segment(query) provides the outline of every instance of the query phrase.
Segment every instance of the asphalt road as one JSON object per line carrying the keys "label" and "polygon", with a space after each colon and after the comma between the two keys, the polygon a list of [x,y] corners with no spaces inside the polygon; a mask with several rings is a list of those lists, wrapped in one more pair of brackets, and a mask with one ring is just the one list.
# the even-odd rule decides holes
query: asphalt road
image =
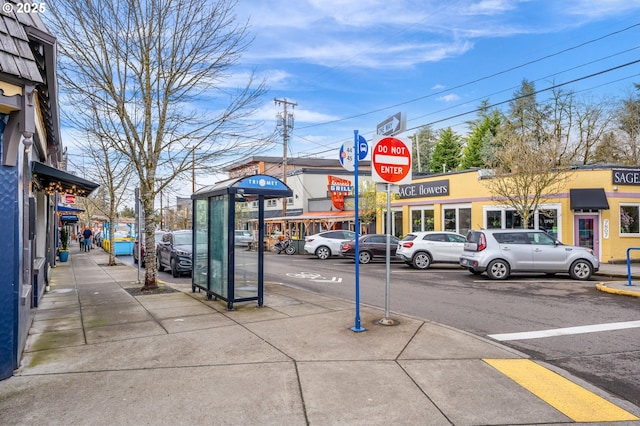
{"label": "asphalt road", "polygon": [[[505,281],[491,281],[485,275],[475,276],[455,265],[437,265],[426,271],[415,270],[402,263],[393,262],[390,269],[390,294],[389,301],[392,320],[394,311],[445,324],[477,335],[494,339],[528,354],[534,358],[562,368],[591,383],[640,406],[640,328],[621,328],[630,322],[640,320],[639,299],[599,292],[595,287],[597,277],[587,282],[571,280],[568,275],[515,275]],[[310,256],[287,256],[268,253],[265,257],[265,280],[280,282],[320,293],[351,300],[355,298],[355,263],[346,259],[334,258],[323,261]],[[360,303],[385,308],[386,266],[383,262],[359,266]],[[603,324],[614,330],[595,331]],[[511,336],[507,334],[525,332],[530,334]],[[622,323],[619,328],[610,325],[614,323]]]}
{"label": "asphalt road", "polygon": [[[562,274],[551,277],[543,275],[515,275],[505,281],[491,281],[485,275],[475,276],[455,265],[435,265],[427,271],[415,270],[400,262],[392,262],[390,270],[389,316],[392,320],[394,312],[405,314],[451,326],[486,338],[490,338],[528,354],[534,359],[557,366],[636,405],[640,405],[640,328],[621,328],[627,323],[640,320],[640,300],[596,291],[597,276],[587,282],[575,281]],[[348,300],[355,300],[355,263],[349,259],[333,258],[323,261],[311,256],[265,253],[265,281],[277,282]],[[359,266],[360,303],[384,308],[386,301],[386,266],[384,262],[377,262]],[[157,272],[160,280],[190,287],[192,281],[189,276],[174,278],[167,272]],[[131,257],[121,256],[119,260],[134,266]],[[613,330],[597,331],[603,324],[608,326]],[[530,333],[513,337],[512,333]],[[621,327],[610,327],[621,322]],[[372,325],[362,324],[365,328]]]}

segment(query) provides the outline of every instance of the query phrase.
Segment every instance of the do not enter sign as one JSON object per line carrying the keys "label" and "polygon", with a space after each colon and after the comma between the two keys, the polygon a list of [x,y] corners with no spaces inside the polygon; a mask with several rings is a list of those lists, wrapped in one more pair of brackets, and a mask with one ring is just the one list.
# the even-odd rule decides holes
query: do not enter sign
{"label": "do not enter sign", "polygon": [[406,184],[411,183],[412,177],[411,169],[412,167],[411,144],[403,139],[392,137],[379,137],[377,141],[374,138],[374,145],[371,158],[372,164],[372,179],[377,182],[383,182],[397,184]]}

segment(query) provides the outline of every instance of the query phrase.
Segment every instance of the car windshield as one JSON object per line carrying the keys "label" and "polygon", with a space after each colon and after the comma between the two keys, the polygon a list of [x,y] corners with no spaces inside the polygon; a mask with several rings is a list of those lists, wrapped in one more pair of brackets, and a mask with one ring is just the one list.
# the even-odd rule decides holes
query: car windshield
{"label": "car windshield", "polygon": [[190,233],[182,233],[180,234],[175,234],[174,237],[174,245],[192,245],[192,234]]}

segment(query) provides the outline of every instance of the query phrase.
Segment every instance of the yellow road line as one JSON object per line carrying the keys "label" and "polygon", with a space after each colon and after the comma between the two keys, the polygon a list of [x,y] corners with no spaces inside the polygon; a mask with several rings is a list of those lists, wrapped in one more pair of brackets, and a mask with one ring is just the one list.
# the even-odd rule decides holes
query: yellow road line
{"label": "yellow road line", "polygon": [[484,359],[484,361],[576,422],[592,422],[640,420],[639,418],[595,394],[552,371],[526,359]]}

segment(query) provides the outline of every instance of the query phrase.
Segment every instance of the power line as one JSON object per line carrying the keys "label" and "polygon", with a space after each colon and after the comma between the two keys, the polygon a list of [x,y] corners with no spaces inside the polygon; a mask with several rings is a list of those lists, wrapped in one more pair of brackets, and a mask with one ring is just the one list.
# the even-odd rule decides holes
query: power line
{"label": "power line", "polygon": [[[603,70],[565,82],[553,85],[536,91],[530,94],[511,98],[485,106],[481,108],[477,108],[426,123],[406,129],[405,131],[409,131],[414,130],[467,115],[480,111],[481,109],[492,108],[520,99],[524,97],[531,96],[545,92],[577,82],[591,78],[629,66],[640,63],[640,60],[636,60]],[[325,150],[316,152],[301,156],[302,157],[307,157],[316,156],[334,151],[336,150],[335,146],[349,138],[345,138],[344,140],[337,141],[330,143],[334,146]],[[621,79],[617,79],[607,83],[596,86],[594,87],[599,87],[626,79],[638,76],[639,74],[635,74]],[[368,134],[374,132],[366,132],[362,134]],[[582,91],[594,89],[592,88],[588,89]]]}
{"label": "power line", "polygon": [[406,101],[367,112],[326,122],[313,124],[307,126],[299,127],[298,130],[302,130],[310,128],[333,124],[353,119],[362,117],[394,108],[412,103],[449,92],[467,86],[502,75],[507,73],[542,61],[580,48],[585,46],[619,34],[634,28],[640,26],[640,22],[627,27],[604,35],[584,42],[579,44],[539,58],[532,60],[526,62],[489,75],[436,92]]}

